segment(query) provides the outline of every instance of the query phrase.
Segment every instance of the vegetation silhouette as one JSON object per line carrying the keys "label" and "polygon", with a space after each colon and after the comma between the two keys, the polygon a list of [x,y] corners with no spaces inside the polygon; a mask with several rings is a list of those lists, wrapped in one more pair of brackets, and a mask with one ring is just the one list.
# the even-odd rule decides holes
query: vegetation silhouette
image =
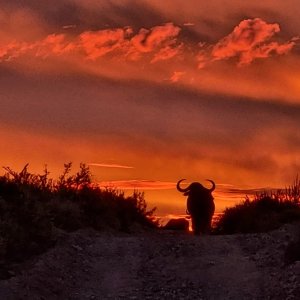
{"label": "vegetation silhouette", "polygon": [[[97,185],[92,183],[92,177],[88,166],[81,164],[78,172],[71,174],[72,163],[64,164],[64,170],[57,180],[49,178],[49,170],[45,167],[43,174],[33,174],[28,171],[28,163],[21,172],[16,172],[5,166],[5,174],[0,177],[0,263],[19,262],[34,255],[41,253],[56,243],[58,229],[73,231],[82,228],[91,227],[97,230],[111,229],[127,232],[136,224],[146,227],[153,227],[157,225],[153,219],[153,214],[156,208],[148,210],[144,194],[136,191],[130,196],[125,196],[123,191],[107,188],[102,189]],[[7,276],[3,273],[5,268],[1,268],[0,277]]]}
{"label": "vegetation silhouette", "polygon": [[[85,164],[80,164],[78,172],[72,173],[72,163],[66,163],[61,175],[56,180],[49,177],[50,174],[46,166],[42,174],[34,174],[29,172],[27,163],[19,173],[8,167],[4,168],[5,174],[0,177],[0,279],[10,277],[9,268],[10,263],[21,262],[35,255],[42,253],[55,244],[61,230],[69,232],[89,227],[99,230],[114,230],[126,232],[130,232],[137,226],[147,228],[157,227],[153,214],[156,208],[148,210],[143,193],[135,191],[129,197],[117,189],[101,188],[92,182],[92,176],[89,169]],[[291,186],[285,189],[277,191],[258,193],[252,201],[247,197],[242,203],[226,210],[217,221],[213,233],[224,234],[262,232],[278,228],[283,224],[300,220],[300,181],[297,177]],[[191,183],[187,188],[179,187],[183,179],[177,182],[177,189],[187,197],[187,213],[191,215],[192,221],[192,227],[195,234],[211,232],[211,222],[215,207],[212,194],[215,188],[215,184],[211,179],[212,188],[208,189],[196,182]],[[299,239],[290,243],[287,248],[285,260],[289,263],[300,259],[300,229],[299,231]],[[184,220],[180,225],[186,228],[188,220]]]}
{"label": "vegetation silhouette", "polygon": [[276,229],[285,224],[300,220],[300,181],[298,175],[292,184],[292,185],[286,188],[273,191],[257,193],[252,201],[247,196],[243,202],[230,208],[226,208],[224,212],[217,221],[214,232],[224,234],[245,233],[264,232]]}
{"label": "vegetation silhouette", "polygon": [[227,208],[217,221],[213,232],[216,234],[230,234],[241,233],[245,234],[250,233],[265,232],[276,229],[287,223],[297,222],[298,230],[298,237],[294,240],[290,241],[286,247],[285,245],[285,253],[284,258],[286,263],[289,264],[300,260],[300,181],[298,175],[292,184],[286,188],[273,191],[257,193],[252,201],[246,195],[246,199],[241,203],[229,208]]}
{"label": "vegetation silhouette", "polygon": [[201,184],[197,182],[191,183],[188,187],[184,188],[180,188],[180,183],[186,179],[180,179],[177,184],[177,191],[184,193],[185,196],[188,196],[187,201],[187,214],[191,215],[192,223],[192,228],[195,235],[210,233],[211,229],[211,224],[215,209],[214,199],[212,193],[215,188],[215,183],[211,180],[207,180],[212,183],[212,188],[208,189]]}

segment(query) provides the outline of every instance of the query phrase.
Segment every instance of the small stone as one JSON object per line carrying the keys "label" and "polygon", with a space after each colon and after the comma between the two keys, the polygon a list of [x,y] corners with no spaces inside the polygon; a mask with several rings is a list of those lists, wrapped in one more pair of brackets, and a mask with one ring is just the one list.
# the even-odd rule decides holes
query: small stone
{"label": "small stone", "polygon": [[72,245],[73,248],[79,251],[82,251],[83,250],[82,247],[81,247],[77,245]]}
{"label": "small stone", "polygon": [[7,271],[8,275],[12,277],[16,275],[14,271],[13,270],[9,270]]}

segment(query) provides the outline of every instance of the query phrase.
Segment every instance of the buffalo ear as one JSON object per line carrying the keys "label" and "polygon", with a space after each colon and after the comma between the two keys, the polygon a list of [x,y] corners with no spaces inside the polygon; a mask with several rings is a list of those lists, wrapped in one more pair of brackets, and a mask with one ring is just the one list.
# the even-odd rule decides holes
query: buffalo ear
{"label": "buffalo ear", "polygon": [[188,196],[190,192],[188,191],[187,191],[182,195],[187,196]]}

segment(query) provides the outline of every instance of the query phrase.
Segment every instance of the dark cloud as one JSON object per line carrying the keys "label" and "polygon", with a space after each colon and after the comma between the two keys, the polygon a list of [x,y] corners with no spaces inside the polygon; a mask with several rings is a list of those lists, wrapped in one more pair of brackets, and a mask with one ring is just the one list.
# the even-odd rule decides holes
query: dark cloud
{"label": "dark cloud", "polygon": [[165,1],[159,5],[156,1],[148,1],[126,0],[122,1],[104,0],[95,1],[73,0],[63,0],[54,2],[50,0],[9,0],[11,1],[0,0],[0,4],[1,8],[6,10],[29,9],[36,13],[51,27],[57,28],[66,25],[75,24],[82,30],[97,30],[106,26],[113,27],[121,27],[130,25],[137,28],[144,27],[148,28],[166,22],[177,22],[179,26],[188,22],[195,23],[194,27],[189,28],[190,32],[202,34],[215,32],[215,38],[218,39],[229,33],[232,28],[243,19],[259,17],[269,22],[277,22],[285,24],[283,31],[290,30],[288,36],[297,34],[297,27],[293,26],[291,21],[291,15],[297,17],[297,1],[293,0],[283,1],[272,1],[273,5],[259,1],[254,1],[246,4],[239,1],[211,1],[208,3],[205,1],[192,1],[182,4],[181,1]]}
{"label": "dark cloud", "polygon": [[[118,4],[111,1],[110,2],[109,12],[103,10],[98,12],[101,16],[105,15],[107,19],[106,20],[107,23],[116,26],[131,26],[137,30],[141,27],[145,27],[147,28],[155,26],[159,24],[172,21],[167,19],[154,9],[145,2],[133,0],[134,1],[126,1],[128,2],[125,6],[124,3],[118,2]],[[113,18],[109,18],[109,16],[113,16]]]}
{"label": "dark cloud", "polygon": [[127,1],[127,5],[121,2],[109,1],[96,1],[91,5],[78,1],[65,0],[53,2],[48,0],[44,1],[34,0],[28,0],[20,1],[16,0],[8,1],[0,0],[0,4],[2,8],[11,11],[19,9],[29,9],[41,17],[41,18],[49,28],[49,30],[62,30],[64,25],[77,25],[71,30],[79,32],[85,30],[96,30],[117,27],[131,26],[136,29],[138,29],[142,26],[147,28],[167,22],[168,20],[162,16],[148,5],[139,1]]}
{"label": "dark cloud", "polygon": [[52,1],[27,0],[21,1],[16,0],[8,1],[0,0],[0,4],[1,8],[9,12],[20,10],[28,10],[38,15],[43,22],[46,28],[54,30],[60,29],[63,25],[74,24],[78,24],[80,21],[80,11],[79,7],[70,1],[56,1],[55,3]]}
{"label": "dark cloud", "polygon": [[2,69],[0,85],[1,89],[2,103],[0,115],[0,122],[24,128],[28,127],[35,130],[64,131],[74,134],[80,133],[111,134],[122,136],[135,136],[141,140],[145,137],[152,137],[164,141],[176,143],[179,139],[183,142],[205,140],[208,145],[218,145],[225,144],[233,148],[247,143],[253,135],[257,134],[265,128],[282,129],[287,120],[292,128],[299,131],[300,106],[285,104],[277,104],[266,102],[256,102],[250,99],[191,92],[169,86],[153,85],[135,81],[122,83],[111,80],[97,79],[92,79],[88,76],[54,76],[24,77],[13,72],[7,72]]}

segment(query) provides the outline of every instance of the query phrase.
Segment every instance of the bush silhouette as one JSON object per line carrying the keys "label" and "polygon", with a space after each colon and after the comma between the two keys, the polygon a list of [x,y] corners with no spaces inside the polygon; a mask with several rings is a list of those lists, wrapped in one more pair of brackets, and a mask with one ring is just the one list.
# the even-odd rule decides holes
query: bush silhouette
{"label": "bush silhouette", "polygon": [[78,172],[71,174],[72,163],[64,164],[64,170],[61,176],[56,180],[49,178],[49,171],[45,168],[43,174],[33,174],[28,171],[28,163],[19,174],[8,167],[4,168],[6,172],[0,179],[0,261],[21,261],[33,255],[43,252],[55,243],[57,229],[72,231],[86,227],[91,227],[97,230],[102,230],[109,227],[118,230],[129,232],[132,225],[139,224],[143,226],[152,227],[156,225],[152,218],[155,208],[147,211],[147,205],[143,194],[136,191],[130,196],[126,196],[123,192],[113,189],[102,189],[92,182],[90,170],[85,164],[81,164]]}
{"label": "bush silhouette", "polygon": [[292,185],[284,190],[279,190],[271,192],[265,192],[256,194],[254,199],[252,201],[247,197],[242,203],[230,208],[227,208],[217,221],[214,229],[215,233],[223,233],[227,234],[242,233],[263,232],[275,229],[286,223],[292,222],[300,219],[300,182],[297,176]]}

